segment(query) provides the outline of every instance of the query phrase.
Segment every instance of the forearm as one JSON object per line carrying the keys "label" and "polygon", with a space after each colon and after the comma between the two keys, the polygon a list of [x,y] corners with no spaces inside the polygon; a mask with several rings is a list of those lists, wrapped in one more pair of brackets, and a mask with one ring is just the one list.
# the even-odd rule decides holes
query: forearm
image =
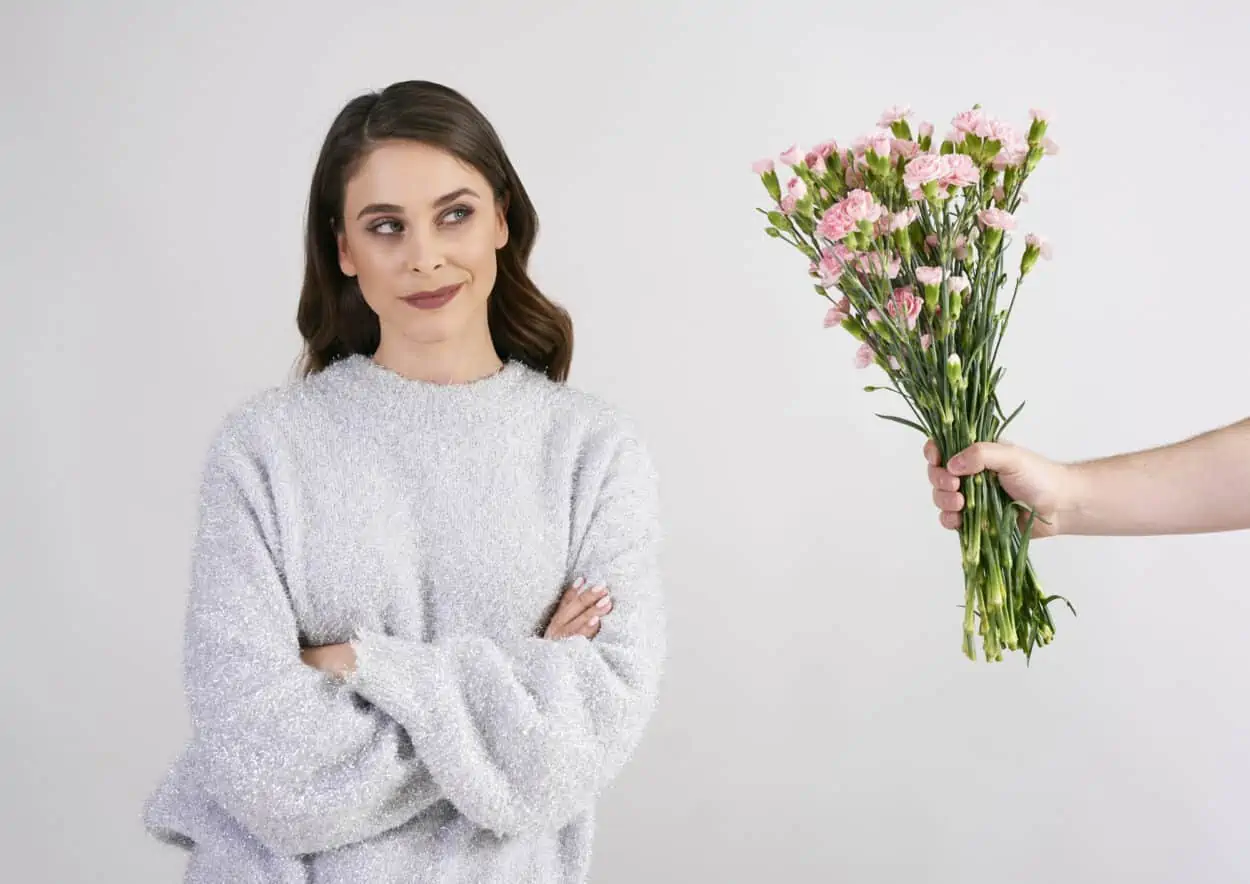
{"label": "forearm", "polygon": [[1084,535],[1158,535],[1212,532],[1250,528],[1250,418],[1241,422],[1164,447],[1072,465],[1071,471],[1073,490],[1069,510],[1062,515],[1062,533]]}

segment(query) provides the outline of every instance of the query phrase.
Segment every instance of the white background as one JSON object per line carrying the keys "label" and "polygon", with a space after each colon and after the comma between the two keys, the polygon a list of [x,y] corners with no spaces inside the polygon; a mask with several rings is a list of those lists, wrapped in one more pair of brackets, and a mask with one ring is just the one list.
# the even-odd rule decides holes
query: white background
{"label": "white background", "polygon": [[603,803],[592,882],[1170,882],[1250,879],[1246,829],[1250,806],[1247,535],[1160,539],[1058,539],[1034,548],[1046,588],[1070,596],[1080,616],[1058,615],[1058,641],[1033,659],[971,664],[960,655],[961,587],[956,538],[936,525],[916,434],[871,416],[890,402],[861,392],[876,372],[852,369],[852,339],[821,327],[823,310],[797,253],[762,234],[750,161],[799,143],[866,133],[886,105],[908,103],[945,133],[954,114],[976,103],[1023,126],[1030,106],[1050,108],[1060,152],[1035,173],[1020,225],[1052,237],[1057,257],[1030,276],[1003,352],[1007,406],[1028,398],[1013,437],[1058,458],[1082,458],[1173,441],[1246,415],[1249,125],[1243,89],[1248,14],[1223,3],[775,2],[527,3],[83,3],[6,4],[3,15],[3,414],[3,641],[0,850],[15,882],[171,882],[181,874],[182,856],[142,834],[139,807],[187,735],[179,672],[182,609],[198,476],[210,432],[232,404],[289,376],[300,347],[295,325],[303,214],[314,157],[332,117],[351,96],[406,78],[436,79],[463,91],[496,125],[543,218],[532,270],[545,291],[573,311],[578,336],[572,383],[605,396],[641,420],[664,476],[673,653],[660,709],[637,756]]}

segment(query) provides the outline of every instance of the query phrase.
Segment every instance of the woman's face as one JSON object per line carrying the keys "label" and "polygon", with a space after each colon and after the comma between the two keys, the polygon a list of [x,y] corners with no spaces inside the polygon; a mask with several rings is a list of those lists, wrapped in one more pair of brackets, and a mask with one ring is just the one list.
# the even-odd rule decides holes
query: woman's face
{"label": "woman's face", "polygon": [[497,277],[496,251],[506,245],[508,233],[502,207],[497,205],[488,182],[476,169],[441,149],[413,141],[390,141],[375,148],[346,186],[342,227],[338,237],[340,267],[346,275],[356,277],[367,305],[379,316],[382,341],[405,339],[410,343],[429,344],[470,339],[488,332],[487,301]]}

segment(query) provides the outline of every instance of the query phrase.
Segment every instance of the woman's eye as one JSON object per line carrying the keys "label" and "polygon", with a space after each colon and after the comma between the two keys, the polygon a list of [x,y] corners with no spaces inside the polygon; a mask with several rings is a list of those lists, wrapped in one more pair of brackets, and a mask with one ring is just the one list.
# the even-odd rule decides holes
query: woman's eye
{"label": "woman's eye", "polygon": [[372,232],[384,235],[393,235],[401,232],[402,226],[399,221],[389,220],[385,220],[376,224],[371,228]]}
{"label": "woman's eye", "polygon": [[448,211],[444,218],[454,224],[458,224],[463,222],[469,218],[473,213],[473,209],[466,206],[458,206]]}

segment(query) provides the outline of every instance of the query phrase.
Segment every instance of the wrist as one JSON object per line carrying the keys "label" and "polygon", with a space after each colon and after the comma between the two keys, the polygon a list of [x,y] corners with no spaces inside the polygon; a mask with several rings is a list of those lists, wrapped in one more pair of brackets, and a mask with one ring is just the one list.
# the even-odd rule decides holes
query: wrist
{"label": "wrist", "polygon": [[1083,525],[1088,518],[1091,500],[1092,478],[1087,463],[1057,464],[1061,474],[1060,491],[1056,509],[1056,535],[1071,535],[1084,533]]}

